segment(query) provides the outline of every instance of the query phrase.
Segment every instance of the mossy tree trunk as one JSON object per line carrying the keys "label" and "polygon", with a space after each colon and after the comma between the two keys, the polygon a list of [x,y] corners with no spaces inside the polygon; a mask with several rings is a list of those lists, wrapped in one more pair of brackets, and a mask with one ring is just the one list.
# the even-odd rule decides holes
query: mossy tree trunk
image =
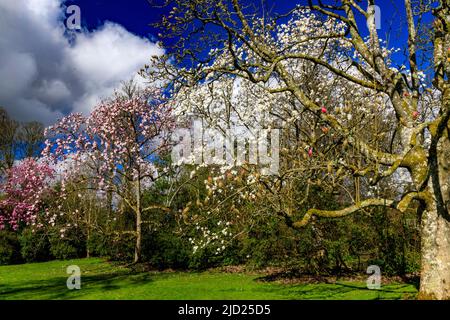
{"label": "mossy tree trunk", "polygon": [[450,222],[440,215],[438,213],[435,206],[426,210],[422,216],[422,242],[421,255],[422,255],[419,299],[450,299]]}
{"label": "mossy tree trunk", "polygon": [[[438,170],[438,178],[441,195],[439,196],[434,195],[433,199],[427,206],[426,210],[422,216],[422,261],[420,291],[419,298],[426,299],[450,299],[450,220],[448,216],[448,210],[450,198],[450,141],[446,133],[440,140],[437,146]],[[440,204],[443,210],[437,209]],[[432,185],[429,189],[433,189]]]}

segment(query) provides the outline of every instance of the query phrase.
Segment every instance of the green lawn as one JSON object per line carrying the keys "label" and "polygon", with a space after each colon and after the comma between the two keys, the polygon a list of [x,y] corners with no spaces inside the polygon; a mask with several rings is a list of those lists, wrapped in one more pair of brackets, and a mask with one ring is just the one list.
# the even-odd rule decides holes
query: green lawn
{"label": "green lawn", "polygon": [[[217,272],[189,273],[158,273],[154,272],[132,273],[129,269],[105,262],[100,259],[81,259],[83,260],[59,261],[0,267],[0,300],[5,299],[175,299],[191,299],[195,300],[210,299],[248,299],[252,300],[275,299],[396,299],[413,298],[417,291],[413,285],[407,284],[393,284],[382,286],[381,290],[367,290],[364,283],[342,282],[335,284],[301,284],[291,285],[254,281],[259,275],[221,273]],[[68,290],[66,286],[66,268],[70,265],[78,265],[81,269],[81,290]]]}

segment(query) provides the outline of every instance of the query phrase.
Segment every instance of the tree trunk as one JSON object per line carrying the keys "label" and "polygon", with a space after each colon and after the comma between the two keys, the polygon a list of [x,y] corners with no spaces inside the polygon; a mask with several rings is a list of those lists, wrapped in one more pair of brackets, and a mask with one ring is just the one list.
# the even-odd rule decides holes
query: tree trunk
{"label": "tree trunk", "polygon": [[86,235],[86,258],[90,258],[90,248],[91,222],[91,211],[93,206],[91,197],[89,197],[89,209],[87,210],[87,214]]}
{"label": "tree trunk", "polygon": [[90,258],[90,241],[91,235],[90,226],[88,223],[87,230],[86,249],[86,258]]}
{"label": "tree trunk", "polygon": [[[450,299],[450,221],[443,216],[438,214],[436,202],[430,201],[425,212],[422,216],[422,230],[421,234],[422,240],[422,261],[419,299]],[[450,192],[450,142],[448,138],[444,137],[438,146],[438,159],[440,187],[445,205],[448,211]]]}
{"label": "tree trunk", "polygon": [[134,263],[136,263],[140,262],[141,258],[141,250],[142,236],[142,232],[141,228],[142,222],[141,213],[139,209],[137,213],[136,230],[136,235],[135,254]]}
{"label": "tree trunk", "polygon": [[108,228],[107,231],[109,232],[111,227],[111,223],[109,223],[111,218],[113,214],[113,194],[112,190],[108,190],[107,193],[107,222],[108,220],[107,227]]}
{"label": "tree trunk", "polygon": [[136,184],[136,237],[135,252],[134,263],[136,263],[140,262],[141,258],[142,244],[142,218],[141,197],[141,188],[139,178]]}
{"label": "tree trunk", "polygon": [[421,273],[419,299],[450,299],[450,222],[443,217],[438,215],[435,204],[434,208],[429,208],[422,214],[422,230],[421,235],[422,239],[421,250]]}

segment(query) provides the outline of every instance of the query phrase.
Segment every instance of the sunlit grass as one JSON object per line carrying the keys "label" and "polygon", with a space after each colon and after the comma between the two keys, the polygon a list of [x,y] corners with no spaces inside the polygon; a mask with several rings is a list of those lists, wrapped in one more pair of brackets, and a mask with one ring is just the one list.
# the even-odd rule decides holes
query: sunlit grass
{"label": "sunlit grass", "polygon": [[[125,267],[106,262],[100,259],[80,259],[82,260],[58,261],[0,267],[0,299],[121,299],[182,300],[187,299],[198,300],[211,299],[238,300],[245,299],[254,300],[275,299],[362,299],[397,299],[414,298],[417,292],[416,288],[411,284],[393,284],[382,286],[381,290],[368,290],[364,283],[350,282],[339,282],[335,284],[284,284],[272,282],[262,282],[255,280],[260,276],[255,274],[210,272],[195,273],[185,272],[162,273],[154,272],[146,272],[136,273]],[[67,275],[66,268],[70,265],[78,265],[81,269],[81,290],[68,290],[66,286]]]}

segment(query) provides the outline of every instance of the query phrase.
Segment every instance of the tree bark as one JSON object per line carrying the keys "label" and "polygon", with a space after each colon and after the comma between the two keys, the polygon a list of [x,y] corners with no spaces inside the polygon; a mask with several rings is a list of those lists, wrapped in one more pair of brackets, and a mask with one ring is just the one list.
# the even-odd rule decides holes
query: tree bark
{"label": "tree bark", "polygon": [[91,208],[93,207],[91,198],[89,198],[89,208],[87,211],[87,224],[86,228],[87,232],[86,245],[86,258],[90,258],[90,245],[91,225]]}
{"label": "tree bark", "polygon": [[[422,216],[422,253],[422,260],[421,275],[419,299],[450,299],[450,221],[438,213],[436,202],[430,201],[425,212]],[[450,140],[444,136],[438,146],[439,183],[444,203],[448,212],[450,197]]]}
{"label": "tree bark", "polygon": [[111,223],[109,223],[110,220],[113,214],[113,194],[112,190],[108,190],[107,193],[107,219],[108,223],[107,226],[108,230],[107,231],[109,232],[111,227]]}
{"label": "tree bark", "polygon": [[141,187],[139,179],[136,183],[136,237],[135,252],[134,263],[136,263],[140,262],[141,258],[142,246],[142,218],[141,197]]}
{"label": "tree bark", "polygon": [[450,222],[438,214],[435,204],[430,206],[422,215],[422,230],[421,235],[422,239],[421,248],[421,273],[419,299],[450,299]]}

